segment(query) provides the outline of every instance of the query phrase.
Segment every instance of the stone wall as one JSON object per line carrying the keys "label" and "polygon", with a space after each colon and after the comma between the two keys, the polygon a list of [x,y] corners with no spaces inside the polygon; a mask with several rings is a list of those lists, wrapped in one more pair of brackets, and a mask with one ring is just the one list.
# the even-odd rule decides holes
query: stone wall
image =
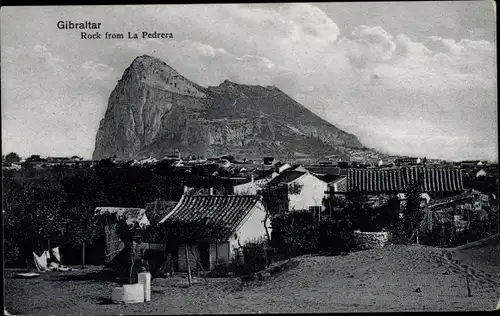
{"label": "stone wall", "polygon": [[368,249],[384,247],[386,245],[390,243],[391,238],[390,233],[386,232],[368,232],[354,231],[354,240],[356,245],[359,250],[364,250]]}

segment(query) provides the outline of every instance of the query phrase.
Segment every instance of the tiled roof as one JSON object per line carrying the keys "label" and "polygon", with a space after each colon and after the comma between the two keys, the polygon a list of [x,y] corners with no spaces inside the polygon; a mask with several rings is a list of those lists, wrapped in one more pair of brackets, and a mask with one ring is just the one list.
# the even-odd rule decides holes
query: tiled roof
{"label": "tiled roof", "polygon": [[172,212],[165,217],[160,223],[182,221],[180,222],[203,224],[213,228],[213,234],[217,236],[221,239],[226,239],[230,237],[246,217],[260,201],[259,197],[254,195],[206,195],[188,196],[184,195]]}
{"label": "tiled roof", "polygon": [[341,168],[336,166],[327,166],[313,165],[311,166],[307,166],[305,167],[308,171],[312,173],[323,174],[340,175],[341,173]]}
{"label": "tiled roof", "polygon": [[459,194],[448,197],[431,200],[427,206],[431,209],[436,209],[441,208],[453,203],[465,201],[470,200],[474,200],[474,193],[472,192],[466,192]]}
{"label": "tiled roof", "polygon": [[462,170],[455,168],[444,168],[409,167],[405,168],[377,169],[348,169],[347,182],[348,190],[359,190],[362,192],[405,192],[409,184],[417,179],[420,174],[421,178],[421,190],[424,192],[459,192],[464,190]]}
{"label": "tiled roof", "polygon": [[325,182],[330,183],[332,183],[342,177],[339,175],[326,174],[324,175],[317,175],[316,177]]}
{"label": "tiled roof", "polygon": [[273,184],[285,183],[289,183],[295,180],[305,174],[307,173],[293,170],[285,170],[271,181],[270,183]]}

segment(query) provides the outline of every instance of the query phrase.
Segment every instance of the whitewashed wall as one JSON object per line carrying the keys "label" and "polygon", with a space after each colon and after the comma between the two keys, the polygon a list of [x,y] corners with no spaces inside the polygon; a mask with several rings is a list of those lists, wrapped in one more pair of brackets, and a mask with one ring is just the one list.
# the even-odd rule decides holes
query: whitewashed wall
{"label": "whitewashed wall", "polygon": [[253,182],[249,182],[249,183],[242,184],[240,185],[234,186],[234,194],[243,195],[256,195],[259,190],[261,190],[261,188],[257,183]]}
{"label": "whitewashed wall", "polygon": [[[234,257],[234,248],[241,246],[248,242],[254,241],[261,238],[267,238],[265,229],[264,225],[265,215],[265,210],[262,204],[258,203],[255,207],[255,210],[248,216],[240,227],[234,235],[230,238],[229,242],[230,246],[231,256]],[[269,234],[271,235],[271,228],[270,219],[267,219],[267,225]]]}
{"label": "whitewashed wall", "polygon": [[291,183],[296,183],[303,186],[299,194],[289,194],[289,198],[290,202],[289,207],[290,210],[305,210],[312,206],[319,206],[324,208],[322,202],[323,198],[326,194],[325,193],[328,189],[327,183],[321,180],[310,174],[305,174],[304,176]]}

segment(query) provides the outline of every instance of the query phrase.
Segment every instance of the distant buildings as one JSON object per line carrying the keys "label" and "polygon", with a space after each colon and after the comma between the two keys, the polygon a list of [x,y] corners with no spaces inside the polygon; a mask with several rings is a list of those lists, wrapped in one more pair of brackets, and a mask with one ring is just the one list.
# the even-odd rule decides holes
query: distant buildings
{"label": "distant buildings", "polygon": [[276,161],[274,157],[264,157],[263,160],[263,164],[266,165],[273,165],[277,162]]}
{"label": "distant buildings", "polygon": [[397,158],[394,163],[398,166],[405,165],[414,165],[421,164],[422,162],[422,160],[420,158],[416,157],[403,157],[401,158]]}

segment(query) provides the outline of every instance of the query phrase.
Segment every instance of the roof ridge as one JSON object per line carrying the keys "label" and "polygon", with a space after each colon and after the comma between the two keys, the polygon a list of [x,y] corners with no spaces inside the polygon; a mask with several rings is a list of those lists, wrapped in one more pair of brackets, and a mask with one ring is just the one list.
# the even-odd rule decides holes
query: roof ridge
{"label": "roof ridge", "polygon": [[192,195],[185,195],[187,196],[206,197],[232,197],[236,196],[241,197],[258,197],[261,195],[255,194],[256,195],[246,194],[196,194]]}

